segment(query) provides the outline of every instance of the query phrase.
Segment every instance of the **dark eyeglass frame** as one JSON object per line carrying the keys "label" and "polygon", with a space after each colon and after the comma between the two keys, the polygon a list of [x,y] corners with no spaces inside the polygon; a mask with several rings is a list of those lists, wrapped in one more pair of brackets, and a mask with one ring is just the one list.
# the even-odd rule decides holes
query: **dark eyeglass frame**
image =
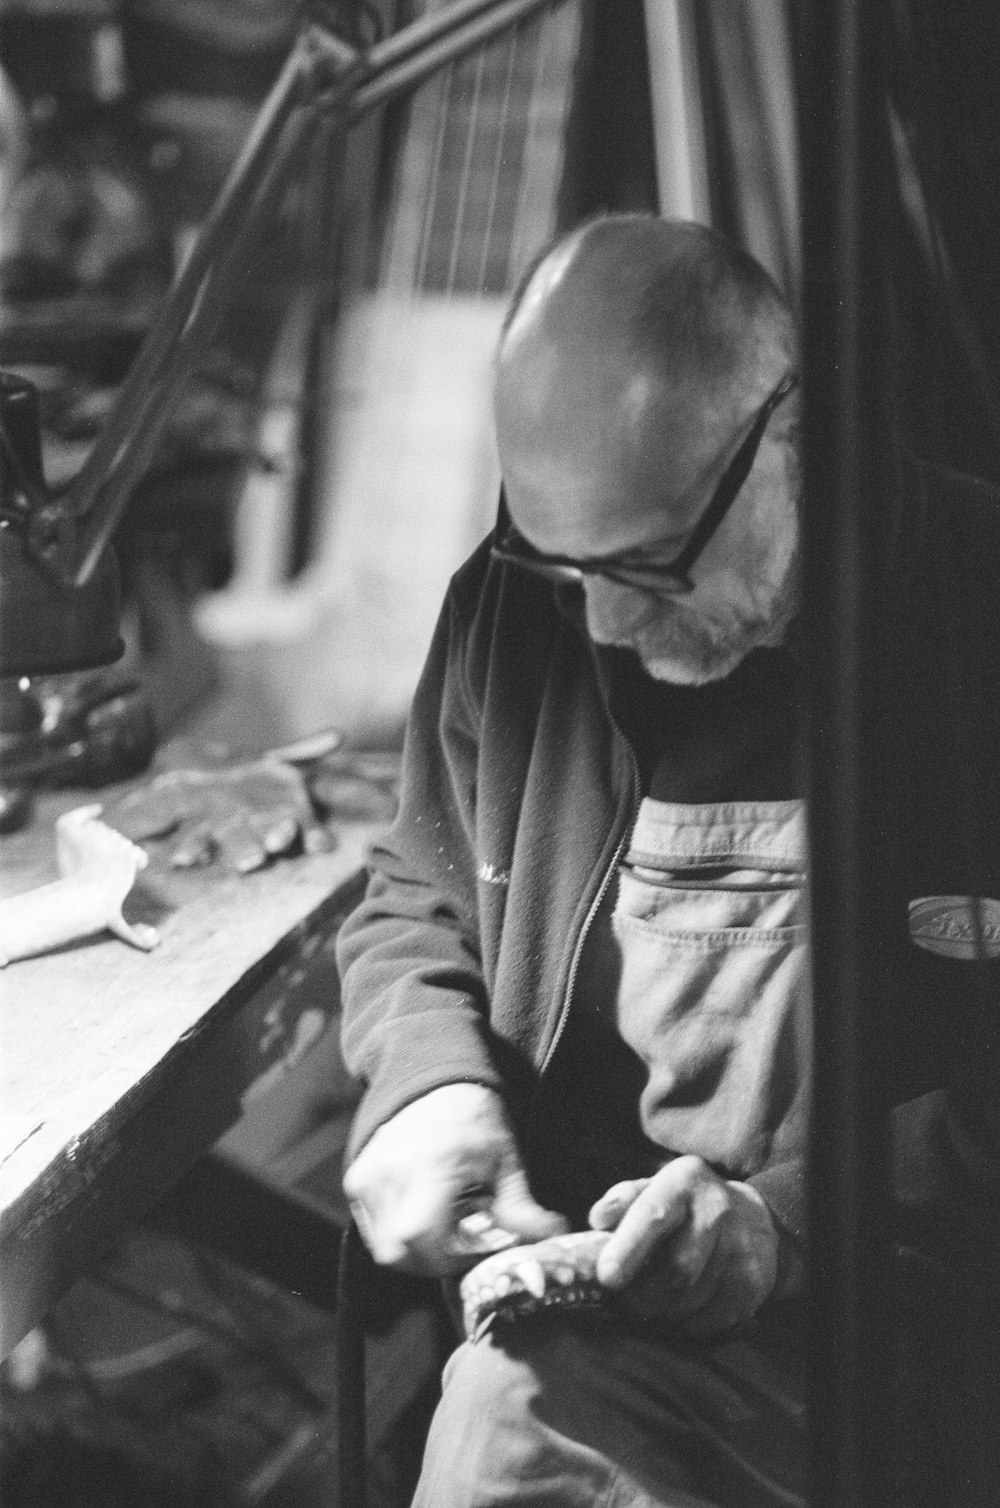
{"label": "dark eyeglass frame", "polygon": [[694,525],[685,546],[673,560],[665,564],[634,560],[625,554],[585,560],[539,552],[510,523],[491,548],[491,558],[558,583],[581,585],[589,576],[601,576],[620,585],[668,596],[688,594],[695,587],[688,573],[734,503],[752,467],[772,413],[799,384],[797,373],[787,374],[760,407],[747,434],[723,474],[708,504]]}

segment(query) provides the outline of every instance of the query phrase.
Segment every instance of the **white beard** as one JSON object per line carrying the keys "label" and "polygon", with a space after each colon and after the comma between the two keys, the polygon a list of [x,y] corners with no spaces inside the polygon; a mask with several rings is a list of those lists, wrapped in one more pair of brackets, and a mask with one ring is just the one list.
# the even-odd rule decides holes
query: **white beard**
{"label": "white beard", "polygon": [[597,600],[587,599],[588,630],[595,642],[633,648],[650,677],[678,685],[701,685],[727,677],[751,650],[780,644],[798,608],[798,562],[792,562],[780,582],[751,603],[728,609],[711,617],[679,600],[660,599],[651,611],[648,597],[637,597],[637,609],[633,622],[605,621]]}

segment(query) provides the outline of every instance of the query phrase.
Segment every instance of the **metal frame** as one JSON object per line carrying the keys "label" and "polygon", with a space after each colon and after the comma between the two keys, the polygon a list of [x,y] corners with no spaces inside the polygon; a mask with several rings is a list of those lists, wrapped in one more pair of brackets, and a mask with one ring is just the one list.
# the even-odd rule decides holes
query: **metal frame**
{"label": "metal frame", "polygon": [[888,501],[893,493],[886,237],[888,8],[885,0],[820,0],[808,8],[803,76],[800,81],[805,270],[804,347],[805,431],[805,606],[811,682],[810,879],[815,1074],[809,1176],[812,1373],[812,1508],[878,1508],[892,1499],[890,1472],[891,1377],[887,1258],[889,1191],[888,1117],[882,1106],[883,1050],[894,985],[892,962],[907,912],[893,891],[893,845],[899,832],[880,721],[878,617],[886,582]]}

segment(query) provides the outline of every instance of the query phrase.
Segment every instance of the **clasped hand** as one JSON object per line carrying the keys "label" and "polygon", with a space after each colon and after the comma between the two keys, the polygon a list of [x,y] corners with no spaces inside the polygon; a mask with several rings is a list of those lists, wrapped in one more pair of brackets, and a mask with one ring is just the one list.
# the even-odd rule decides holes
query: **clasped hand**
{"label": "clasped hand", "polygon": [[614,1232],[598,1257],[597,1278],[609,1288],[620,1291],[629,1308],[643,1316],[663,1316],[687,1334],[701,1338],[722,1333],[748,1321],[775,1290],[782,1261],[782,1237],[762,1196],[749,1184],[725,1180],[700,1158],[684,1155],[669,1162],[652,1177],[616,1183],[593,1207],[588,1218],[592,1228]]}
{"label": "clasped hand", "polygon": [[508,1245],[538,1241],[567,1229],[564,1218],[539,1206],[531,1194],[504,1103],[494,1091],[477,1083],[451,1083],[430,1091],[402,1109],[376,1131],[346,1172],[343,1185],[359,1228],[377,1262],[433,1277],[465,1270],[489,1248],[463,1235],[460,1221],[475,1211],[485,1216],[492,1232],[506,1233]]}

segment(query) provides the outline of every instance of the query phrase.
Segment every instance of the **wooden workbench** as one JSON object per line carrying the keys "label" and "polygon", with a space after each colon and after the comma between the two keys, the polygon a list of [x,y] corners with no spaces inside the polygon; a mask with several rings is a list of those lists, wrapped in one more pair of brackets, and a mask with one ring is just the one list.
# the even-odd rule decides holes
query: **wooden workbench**
{"label": "wooden workbench", "polygon": [[[332,946],[340,920],[361,894],[364,852],[376,829],[362,823],[339,825],[335,852],[279,860],[248,877],[210,869],[176,873],[154,854],[124,908],[129,919],[151,922],[160,930],[159,948],[145,954],[106,934],[43,957],[11,963],[0,974],[0,1354],[4,1354],[129,1225],[150,1210],[255,1097],[273,1085],[321,1035],[340,1005]],[[48,801],[27,831],[0,839],[0,893],[12,894],[55,877],[53,825],[57,813],[87,800],[78,794]]]}

